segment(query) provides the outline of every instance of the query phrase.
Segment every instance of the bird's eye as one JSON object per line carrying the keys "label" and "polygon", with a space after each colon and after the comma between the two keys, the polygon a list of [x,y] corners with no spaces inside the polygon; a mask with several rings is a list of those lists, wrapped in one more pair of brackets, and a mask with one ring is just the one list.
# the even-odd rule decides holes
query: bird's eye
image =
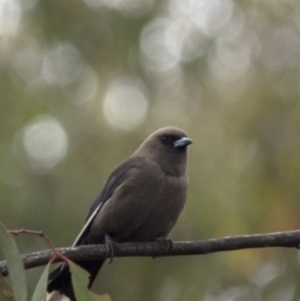
{"label": "bird's eye", "polygon": [[163,136],[162,135],[161,140],[164,144],[169,144],[170,142],[170,137],[168,136]]}
{"label": "bird's eye", "polygon": [[171,145],[173,142],[173,140],[171,136],[165,135],[163,136],[161,136],[161,140],[164,145]]}

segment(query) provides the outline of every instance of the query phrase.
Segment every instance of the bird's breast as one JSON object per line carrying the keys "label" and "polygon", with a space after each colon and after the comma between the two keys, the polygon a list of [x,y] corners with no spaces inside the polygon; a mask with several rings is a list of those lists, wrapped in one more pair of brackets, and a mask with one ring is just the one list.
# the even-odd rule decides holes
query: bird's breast
{"label": "bird's breast", "polygon": [[164,178],[163,188],[161,190],[160,195],[153,199],[153,202],[149,211],[140,228],[136,231],[135,235],[141,239],[148,241],[154,240],[157,237],[167,237],[173,228],[178,218],[184,207],[185,203],[188,184],[186,176],[178,178],[170,177]]}

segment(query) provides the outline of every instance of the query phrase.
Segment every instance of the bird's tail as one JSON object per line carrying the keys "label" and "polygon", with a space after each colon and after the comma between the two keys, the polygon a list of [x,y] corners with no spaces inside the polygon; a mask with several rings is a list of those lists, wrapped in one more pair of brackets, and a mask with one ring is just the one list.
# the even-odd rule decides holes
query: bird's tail
{"label": "bird's tail", "polygon": [[[62,263],[53,270],[49,275],[48,285],[47,290],[47,297],[46,301],[76,301],[72,285],[71,279],[71,275],[69,267],[66,263]],[[104,262],[104,260],[102,261],[96,260],[98,261],[85,261],[78,263],[81,267],[85,269],[90,275],[90,279],[89,281],[88,288],[90,288],[97,274]]]}
{"label": "bird's tail", "polygon": [[70,301],[71,299],[66,296],[61,294],[57,291],[54,291],[50,293],[47,293],[47,297],[46,301]]}

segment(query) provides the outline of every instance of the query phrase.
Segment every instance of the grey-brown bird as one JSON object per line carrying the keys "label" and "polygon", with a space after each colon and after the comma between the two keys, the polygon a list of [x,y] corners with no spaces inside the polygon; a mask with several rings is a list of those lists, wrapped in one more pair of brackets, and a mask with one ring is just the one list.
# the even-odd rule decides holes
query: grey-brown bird
{"label": "grey-brown bird", "polygon": [[[117,242],[148,242],[167,238],[184,207],[188,186],[188,178],[186,174],[187,158],[187,146],[193,142],[182,129],[174,127],[164,127],[150,135],[130,157],[118,165],[113,171],[104,184],[99,196],[95,201],[90,210],[84,226],[74,243],[73,246]],[[76,300],[74,295],[68,266],[64,262],[51,272],[49,276],[47,301],[60,301],[67,297],[72,301]],[[77,263],[90,273],[90,288],[99,270],[103,264],[105,260],[79,262]]]}

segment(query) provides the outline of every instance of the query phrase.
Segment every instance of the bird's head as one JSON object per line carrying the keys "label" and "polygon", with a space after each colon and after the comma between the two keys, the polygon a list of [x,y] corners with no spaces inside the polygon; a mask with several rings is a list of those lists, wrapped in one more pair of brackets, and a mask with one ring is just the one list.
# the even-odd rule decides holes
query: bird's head
{"label": "bird's head", "polygon": [[158,130],[149,136],[141,145],[135,153],[135,154],[145,156],[149,158],[159,164],[162,170],[167,174],[174,176],[179,176],[184,175],[186,171],[187,151],[187,146],[193,142],[184,131],[178,128],[174,127],[165,127]]}

